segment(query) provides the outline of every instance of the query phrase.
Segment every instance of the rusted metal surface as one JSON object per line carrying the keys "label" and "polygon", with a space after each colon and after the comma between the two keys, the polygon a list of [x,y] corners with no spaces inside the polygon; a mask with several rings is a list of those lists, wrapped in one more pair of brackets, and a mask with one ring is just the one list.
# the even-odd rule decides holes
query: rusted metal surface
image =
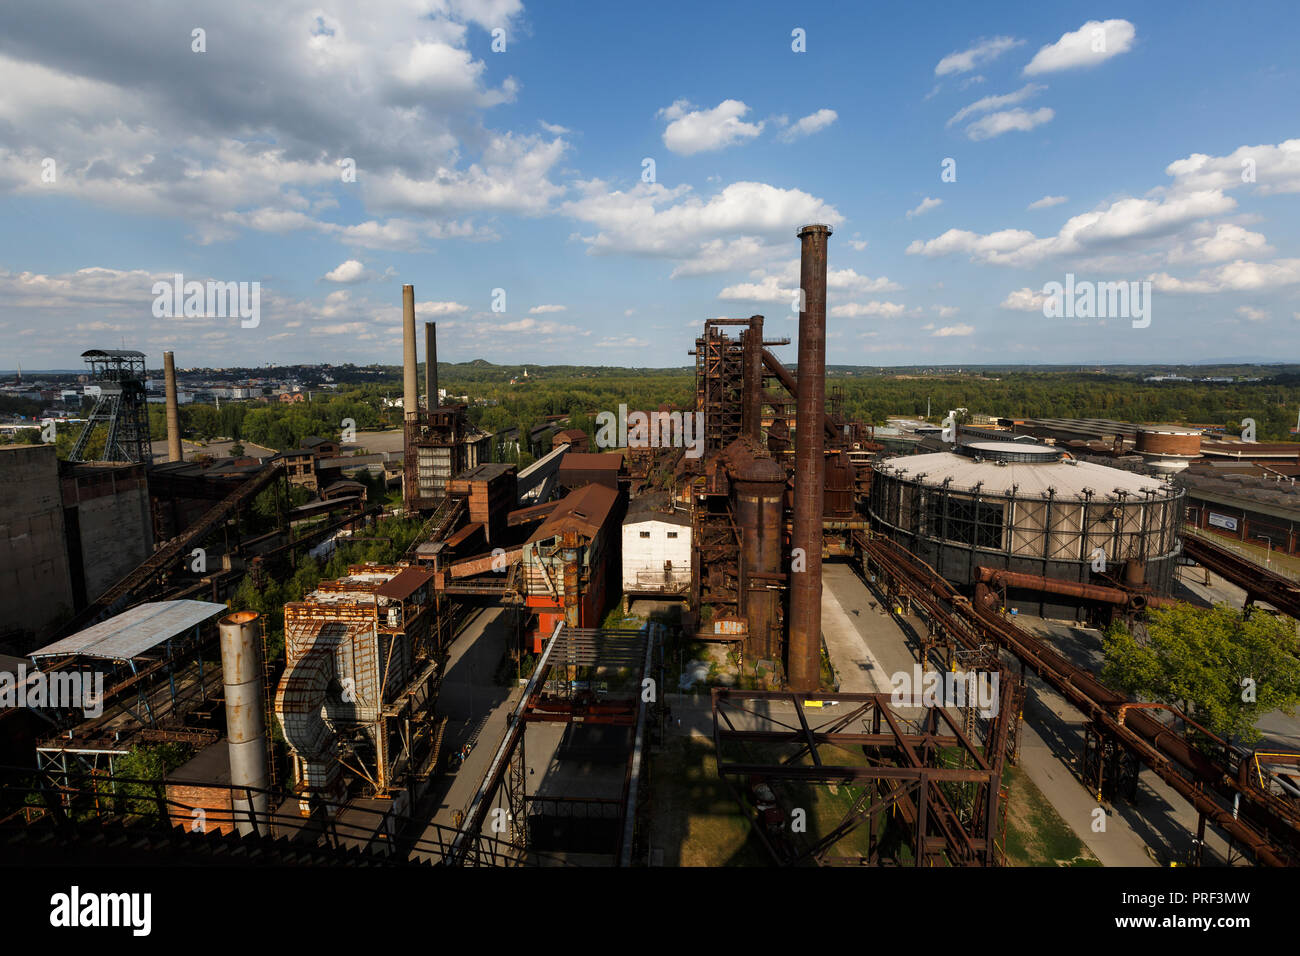
{"label": "rusted metal surface", "polygon": [[820,683],[821,640],[821,598],[822,524],[824,484],[825,346],[827,242],[832,230],[824,225],[807,225],[798,233],[801,241],[801,288],[805,303],[799,319],[798,382],[791,581],[791,609],[788,629],[787,668],[790,688],[795,691],[814,691]]}
{"label": "rusted metal surface", "polygon": [[235,788],[253,788],[257,792],[234,790],[231,796],[232,809],[239,832],[244,835],[260,832],[269,835],[269,799],[265,791],[269,784],[268,753],[265,736],[260,619],[257,613],[244,611],[226,615],[219,622],[227,736],[231,785]]}
{"label": "rusted metal surface", "polygon": [[1130,703],[1125,695],[1109,689],[1092,674],[1050,649],[1041,640],[993,610],[969,601],[929,567],[886,538],[854,534],[864,556],[882,575],[884,587],[924,608],[932,626],[940,628],[960,646],[973,650],[990,641],[1013,654],[1076,707],[1099,733],[1149,767],[1203,815],[1250,852],[1257,862],[1278,867],[1300,863],[1300,813],[1296,806],[1274,797],[1264,800],[1257,790],[1245,790],[1237,783],[1234,753],[1205,754],[1170,726],[1138,709],[1120,723],[1118,709]]}
{"label": "rusted metal surface", "polygon": [[425,385],[426,389],[426,407],[431,410],[436,409],[440,406],[439,396],[436,336],[436,323],[425,322],[426,359]]}
{"label": "rusted metal surface", "polygon": [[780,576],[783,548],[785,470],[750,441],[737,441],[727,448],[728,472],[731,479],[731,507],[740,536],[739,583],[739,609],[749,624],[744,653],[750,658],[771,659],[780,654]]}

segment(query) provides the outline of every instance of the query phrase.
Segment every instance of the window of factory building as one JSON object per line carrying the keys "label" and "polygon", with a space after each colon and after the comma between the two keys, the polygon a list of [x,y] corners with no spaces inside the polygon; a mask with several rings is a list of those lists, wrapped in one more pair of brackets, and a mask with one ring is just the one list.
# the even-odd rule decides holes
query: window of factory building
{"label": "window of factory building", "polygon": [[639,533],[641,538],[649,538],[651,533],[647,531],[643,531]]}
{"label": "window of factory building", "polygon": [[674,539],[678,537],[678,532],[667,532],[667,538]]}
{"label": "window of factory building", "polygon": [[975,547],[999,550],[1003,547],[1003,531],[1004,509],[1002,504],[979,501],[953,496],[931,496],[928,525],[934,534],[947,540]]}

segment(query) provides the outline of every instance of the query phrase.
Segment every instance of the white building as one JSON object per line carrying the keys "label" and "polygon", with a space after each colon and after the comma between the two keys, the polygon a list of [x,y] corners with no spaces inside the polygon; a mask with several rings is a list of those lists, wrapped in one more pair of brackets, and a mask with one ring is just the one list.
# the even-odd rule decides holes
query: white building
{"label": "white building", "polygon": [[685,595],[689,592],[691,579],[691,525],[685,509],[674,509],[666,494],[641,495],[631,501],[622,528],[622,580],[624,593],[631,596]]}

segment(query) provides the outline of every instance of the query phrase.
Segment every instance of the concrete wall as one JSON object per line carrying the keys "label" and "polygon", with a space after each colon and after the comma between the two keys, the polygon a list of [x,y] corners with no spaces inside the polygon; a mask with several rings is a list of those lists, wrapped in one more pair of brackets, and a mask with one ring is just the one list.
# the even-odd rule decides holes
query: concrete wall
{"label": "concrete wall", "polygon": [[[661,582],[666,561],[671,561],[675,574],[685,574],[688,581],[691,567],[691,526],[651,519],[634,522],[630,520],[622,526],[622,578],[624,591],[638,589],[637,572],[650,572],[656,575],[655,582]],[[668,538],[669,533],[676,533],[676,538]],[[648,533],[649,537],[642,537],[642,533]]]}
{"label": "concrete wall", "polygon": [[[0,499],[0,636],[10,632],[38,632],[74,609],[55,447],[51,444],[0,446],[0,486],[5,490]],[[25,646],[15,648],[20,654],[36,646],[28,641],[21,641]]]}
{"label": "concrete wall", "polygon": [[[147,482],[143,466],[112,464],[64,465],[63,488],[63,507],[70,512],[75,509],[75,519],[65,513],[65,523],[76,523],[81,571],[84,576],[86,601],[92,601],[146,559],[153,552],[153,535]],[[75,570],[78,555],[73,553],[70,558]]]}

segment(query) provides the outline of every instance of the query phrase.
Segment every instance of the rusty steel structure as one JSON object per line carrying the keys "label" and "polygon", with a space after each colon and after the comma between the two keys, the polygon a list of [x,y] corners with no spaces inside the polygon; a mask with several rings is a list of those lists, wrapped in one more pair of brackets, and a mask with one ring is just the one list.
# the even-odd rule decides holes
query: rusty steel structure
{"label": "rusty steel structure", "polygon": [[[529,865],[544,838],[549,841],[542,849],[563,855],[573,853],[618,866],[629,866],[639,855],[637,813],[648,767],[644,760],[651,703],[641,689],[652,672],[662,679],[661,640],[657,624],[637,629],[575,628],[560,620],[547,640],[523,694],[507,720],[507,729],[465,813],[460,831],[445,860],[452,865]],[[527,748],[529,726],[544,723],[565,724],[565,737],[530,792]],[[591,769],[590,749],[575,772],[566,768],[566,747],[578,733],[607,730],[616,740],[606,747],[606,773]]]}
{"label": "rusty steel structure", "polygon": [[[894,698],[887,694],[834,694],[825,699],[812,694],[744,691],[715,688],[712,692],[713,734],[719,773],[753,824],[753,830],[777,866],[903,863],[898,839],[907,844],[914,866],[995,866],[1002,861],[1000,802],[1005,794],[1000,780],[1017,716],[1015,677],[1000,681],[995,711],[977,734],[944,707],[920,696]],[[785,787],[812,784],[847,786],[852,802],[840,821],[823,831],[808,818],[808,808],[797,806]],[[807,707],[834,704],[834,716],[814,726]],[[865,824],[868,833],[854,853],[843,852],[847,840]],[[805,814],[796,827],[797,812]]]}
{"label": "rusty steel structure", "polygon": [[825,367],[827,243],[832,230],[825,225],[807,225],[798,233],[801,241],[801,290],[803,301],[799,322],[798,360],[799,366],[790,593],[790,613],[786,659],[789,687],[795,691],[814,691],[820,683],[821,645],[821,581],[823,504],[825,470],[823,420],[825,416]]}
{"label": "rusty steel structure", "polygon": [[1260,599],[1294,618],[1300,619],[1300,585],[1198,535],[1193,534],[1182,537],[1183,555],[1246,590],[1246,601],[1248,605]]}
{"label": "rusty steel structure", "polygon": [[[929,633],[922,642],[925,648],[946,647],[950,655],[992,650],[1011,655],[1064,697],[1087,721],[1082,761],[1082,782],[1101,799],[1132,791],[1139,763],[1150,768],[1197,811],[1200,835],[1208,823],[1214,825],[1261,864],[1273,866],[1300,865],[1300,803],[1266,788],[1242,783],[1241,761],[1249,757],[1215,739],[1202,746],[1148,709],[1134,706],[1125,695],[1106,687],[1094,674],[1078,666],[980,600],[971,601],[928,565],[885,537],[855,532],[864,571],[873,574],[889,605],[913,609],[925,618]],[[1166,708],[1173,718],[1195,728],[1185,716]],[[1198,837],[1194,862],[1200,862],[1204,841]]]}

